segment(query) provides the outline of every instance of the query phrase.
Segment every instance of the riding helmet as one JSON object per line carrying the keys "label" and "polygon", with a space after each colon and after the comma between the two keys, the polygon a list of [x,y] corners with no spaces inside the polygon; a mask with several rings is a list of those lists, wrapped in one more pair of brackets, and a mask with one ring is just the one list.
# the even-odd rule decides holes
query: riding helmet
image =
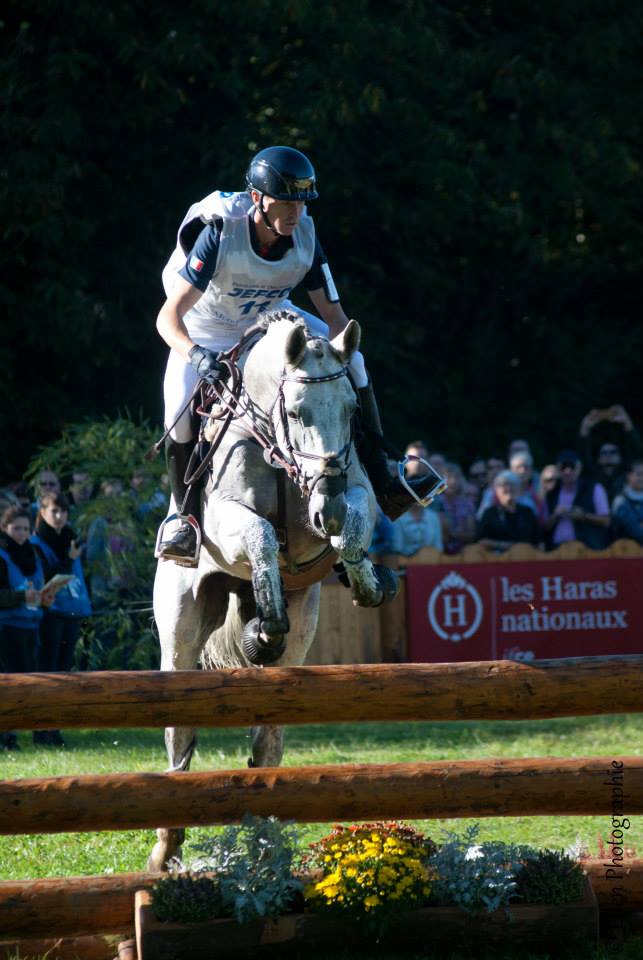
{"label": "riding helmet", "polygon": [[309,159],[299,150],[285,146],[272,146],[257,153],[251,161],[246,174],[247,187],[278,200],[312,200],[318,197],[315,182],[315,171]]}

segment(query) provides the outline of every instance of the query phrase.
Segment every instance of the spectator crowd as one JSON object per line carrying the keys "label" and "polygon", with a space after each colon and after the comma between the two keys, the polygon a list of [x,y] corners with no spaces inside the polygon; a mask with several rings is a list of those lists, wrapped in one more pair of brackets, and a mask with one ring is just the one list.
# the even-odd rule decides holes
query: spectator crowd
{"label": "spectator crowd", "polygon": [[[428,545],[453,556],[469,544],[477,543],[485,550],[501,555],[514,543],[526,543],[547,551],[574,540],[599,551],[615,539],[628,538],[643,546],[643,461],[640,437],[625,408],[616,405],[604,410],[591,410],[583,419],[574,445],[560,451],[553,462],[536,469],[528,440],[513,439],[505,456],[475,457],[466,469],[418,439],[406,445],[408,483],[425,471],[423,459],[447,482],[447,490],[426,509],[418,504],[393,523],[379,511],[371,553],[409,557]],[[149,518],[155,526],[165,513],[168,495],[163,483],[155,490],[143,470],[134,471],[128,488],[120,479],[106,478],[96,485],[82,468],[70,475],[66,494],[55,471],[43,468],[35,480],[35,490],[20,480],[0,490],[0,672],[67,671],[75,664],[82,623],[108,603],[115,589],[127,590],[127,583],[121,583],[114,559],[134,551],[136,532],[127,517]],[[34,743],[45,746],[63,746],[59,730],[34,732]],[[0,749],[20,749],[15,733],[0,734]],[[82,537],[74,527],[77,516],[91,517]],[[101,505],[98,512],[87,509],[94,502]]]}
{"label": "spectator crowd", "polygon": [[431,450],[423,440],[409,442],[404,453],[410,458],[405,474],[409,482],[426,470],[415,456],[424,459],[448,482],[447,490],[426,510],[418,504],[392,524],[380,511],[371,552],[380,555],[396,554],[409,557],[428,545],[453,556],[470,543],[478,543],[486,550],[500,554],[516,543],[524,543],[550,551],[569,541],[578,541],[591,549],[602,550],[616,539],[629,538],[643,546],[643,461],[640,436],[626,410],[619,404],[604,410],[592,410],[583,418],[574,445],[560,451],[553,462],[537,468],[527,439],[512,439],[505,456],[475,457],[466,470],[442,452]]}

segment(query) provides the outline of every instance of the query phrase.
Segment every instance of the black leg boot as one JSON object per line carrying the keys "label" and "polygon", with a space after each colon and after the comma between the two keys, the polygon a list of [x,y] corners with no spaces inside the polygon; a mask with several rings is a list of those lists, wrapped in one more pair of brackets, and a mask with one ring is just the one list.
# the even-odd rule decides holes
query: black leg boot
{"label": "black leg boot", "polygon": [[[194,448],[194,441],[179,443],[168,438],[166,442],[166,461],[170,485],[178,513],[181,508],[187,489],[184,480],[191,455]],[[182,565],[193,566],[198,562],[197,549],[197,536],[193,527],[184,520],[170,537],[163,540],[159,547],[158,556],[163,559],[173,560]],[[191,489],[186,503],[183,508],[183,515],[192,515],[200,523],[200,484],[194,484]]]}
{"label": "black leg boot", "polygon": [[[384,438],[378,407],[371,381],[367,386],[357,391],[361,407],[361,422],[362,436],[357,438],[356,445],[358,454],[368,476],[379,504],[383,511],[391,520],[395,520],[418,502],[403,485],[397,475],[392,476],[389,470],[386,450],[388,446]],[[425,498],[442,480],[432,472],[413,481],[412,486],[418,497]]]}

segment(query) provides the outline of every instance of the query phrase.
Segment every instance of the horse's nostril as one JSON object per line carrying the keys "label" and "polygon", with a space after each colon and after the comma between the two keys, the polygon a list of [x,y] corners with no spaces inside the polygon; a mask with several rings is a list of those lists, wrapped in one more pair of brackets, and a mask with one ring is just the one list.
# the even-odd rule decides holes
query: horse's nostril
{"label": "horse's nostril", "polygon": [[320,531],[324,531],[323,530],[322,520],[320,512],[315,512],[313,520],[313,524],[316,529]]}

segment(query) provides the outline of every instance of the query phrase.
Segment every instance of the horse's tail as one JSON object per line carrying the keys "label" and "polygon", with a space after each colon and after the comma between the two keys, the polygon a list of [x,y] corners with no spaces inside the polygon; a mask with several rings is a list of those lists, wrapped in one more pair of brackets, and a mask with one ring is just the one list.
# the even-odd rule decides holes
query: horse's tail
{"label": "horse's tail", "polygon": [[201,654],[201,663],[205,669],[216,669],[231,668],[249,665],[240,648],[239,641],[245,623],[241,615],[241,603],[237,594],[230,591],[226,616],[223,625],[211,633]]}

